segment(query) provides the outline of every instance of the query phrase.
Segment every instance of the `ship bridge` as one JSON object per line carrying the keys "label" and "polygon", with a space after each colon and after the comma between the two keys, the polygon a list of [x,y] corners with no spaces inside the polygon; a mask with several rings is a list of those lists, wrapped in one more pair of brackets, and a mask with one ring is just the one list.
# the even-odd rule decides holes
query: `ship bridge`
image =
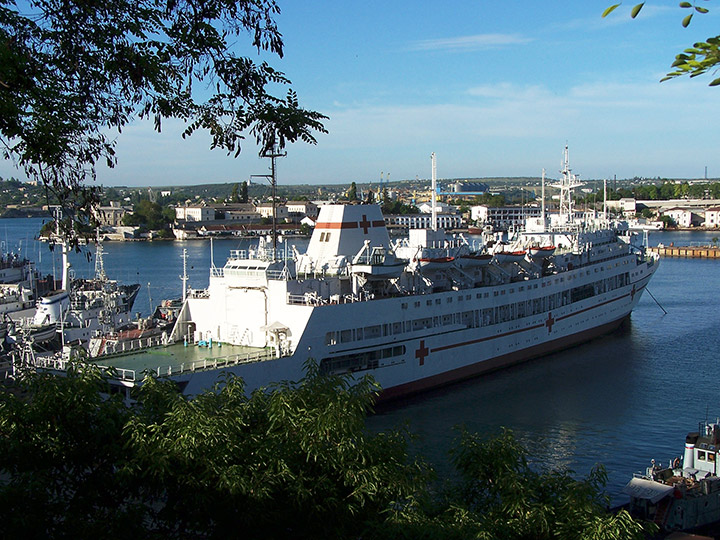
{"label": "ship bridge", "polygon": [[312,236],[306,252],[298,261],[298,274],[312,274],[321,272],[325,274],[347,275],[347,265],[353,262],[348,259],[367,247],[390,248],[390,240],[380,208],[376,205],[329,205],[322,207]]}

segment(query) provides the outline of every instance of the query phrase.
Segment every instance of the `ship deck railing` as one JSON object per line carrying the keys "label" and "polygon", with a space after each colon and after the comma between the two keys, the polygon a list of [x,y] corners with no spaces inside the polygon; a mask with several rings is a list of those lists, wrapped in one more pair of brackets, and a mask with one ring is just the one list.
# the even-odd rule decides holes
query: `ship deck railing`
{"label": "ship deck railing", "polygon": [[258,249],[244,250],[230,250],[230,254],[227,260],[257,260],[274,262],[276,261],[293,260],[293,254],[288,252],[284,249],[283,250],[270,248],[256,248]]}
{"label": "ship deck railing", "polygon": [[[185,373],[190,373],[270,360],[279,358],[274,348],[238,347],[244,352],[234,352],[228,355],[210,356],[195,359],[185,358],[179,354],[167,353],[172,348],[176,348],[176,353],[183,349],[186,353],[199,354],[210,353],[211,349],[202,349],[195,345],[174,344],[169,346],[99,358],[94,362],[109,378],[132,384],[142,380],[146,374],[159,377],[170,376],[175,376]],[[38,357],[35,361],[35,367],[44,369],[62,372],[66,372],[71,361],[66,358],[54,357]],[[161,356],[165,356],[168,361],[164,362],[159,361]],[[122,367],[123,363],[133,367]],[[229,344],[224,347],[234,347]]]}

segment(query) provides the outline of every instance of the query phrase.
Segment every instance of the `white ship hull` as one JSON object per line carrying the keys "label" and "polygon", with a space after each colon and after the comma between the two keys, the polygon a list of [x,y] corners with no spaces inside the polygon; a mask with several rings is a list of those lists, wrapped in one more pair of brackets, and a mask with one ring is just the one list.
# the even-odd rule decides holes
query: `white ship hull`
{"label": "white ship hull", "polygon": [[[639,262],[634,254],[613,261],[614,271],[607,271],[607,263],[585,266],[560,276],[554,275],[536,280],[495,286],[369,301],[316,306],[286,305],[283,313],[275,313],[288,327],[292,335],[301,335],[293,354],[276,359],[227,367],[223,370],[243,377],[249,391],[274,381],[296,380],[302,377],[304,363],[312,357],[328,373],[350,372],[357,376],[372,375],[382,386],[382,400],[418,392],[521,362],[580,343],[616,329],[634,308],[657,266],[653,260]],[[209,298],[190,300],[195,322],[204,320],[202,309],[232,312],[235,306],[247,312],[249,291],[238,290],[235,296],[231,290],[224,307]],[[187,372],[174,377],[188,394],[194,395],[208,388],[218,378],[218,370]],[[591,285],[596,292],[613,280],[627,280],[625,284],[582,300],[570,302],[572,294],[588,294]],[[242,316],[225,319],[243,325]],[[223,340],[223,327],[214,330]],[[212,331],[198,326],[200,334]]]}

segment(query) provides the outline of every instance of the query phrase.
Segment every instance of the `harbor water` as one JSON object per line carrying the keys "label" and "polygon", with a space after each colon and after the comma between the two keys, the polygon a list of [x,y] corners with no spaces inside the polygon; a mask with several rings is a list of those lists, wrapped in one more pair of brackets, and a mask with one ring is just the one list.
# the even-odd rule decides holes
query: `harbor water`
{"label": "harbor water", "polygon": [[[377,430],[409,424],[410,430],[418,436],[415,446],[442,474],[449,471],[447,452],[457,435],[456,425],[487,435],[498,434],[503,426],[511,429],[528,448],[534,461],[542,465],[573,470],[585,476],[595,464],[604,464],[609,474],[608,492],[616,504],[625,500],[621,490],[635,471],[644,470],[652,458],[663,463],[682,455],[686,433],[697,429],[697,421],[720,416],[720,370],[717,352],[720,348],[720,260],[665,258],[627,324],[614,334],[521,365],[395,403],[368,419],[369,429]],[[184,248],[187,252],[187,268],[190,288],[207,287],[211,257],[210,243],[206,241],[105,243],[105,269],[110,278],[143,285],[132,311],[145,315],[163,299],[180,297]],[[36,262],[43,273],[60,275],[59,250],[51,252],[47,245],[34,240],[43,219],[0,219],[0,239],[6,252],[18,252]],[[718,232],[652,232],[649,245],[677,245],[710,244]],[[217,267],[223,265],[230,249],[247,249],[249,240],[225,239],[213,242],[212,256]],[[72,271],[82,277],[93,275],[95,260],[85,252],[71,256]],[[305,245],[307,240],[290,240],[280,246]]]}

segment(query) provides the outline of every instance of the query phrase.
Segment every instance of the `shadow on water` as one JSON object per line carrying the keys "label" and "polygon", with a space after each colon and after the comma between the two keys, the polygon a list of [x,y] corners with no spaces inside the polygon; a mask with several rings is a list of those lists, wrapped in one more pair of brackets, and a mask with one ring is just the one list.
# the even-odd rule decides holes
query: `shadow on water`
{"label": "shadow on water", "polygon": [[454,427],[461,425],[486,437],[498,434],[502,427],[510,428],[529,450],[534,461],[553,468],[569,468],[585,474],[598,462],[607,462],[615,444],[619,444],[615,426],[629,422],[630,400],[640,373],[633,360],[638,356],[632,338],[632,323],[628,320],[614,333],[564,351],[535,359],[525,363],[385,406],[367,421],[372,431],[394,427],[407,419],[411,431],[419,436],[414,448],[427,458],[441,474],[449,472],[447,454],[457,433]]}

